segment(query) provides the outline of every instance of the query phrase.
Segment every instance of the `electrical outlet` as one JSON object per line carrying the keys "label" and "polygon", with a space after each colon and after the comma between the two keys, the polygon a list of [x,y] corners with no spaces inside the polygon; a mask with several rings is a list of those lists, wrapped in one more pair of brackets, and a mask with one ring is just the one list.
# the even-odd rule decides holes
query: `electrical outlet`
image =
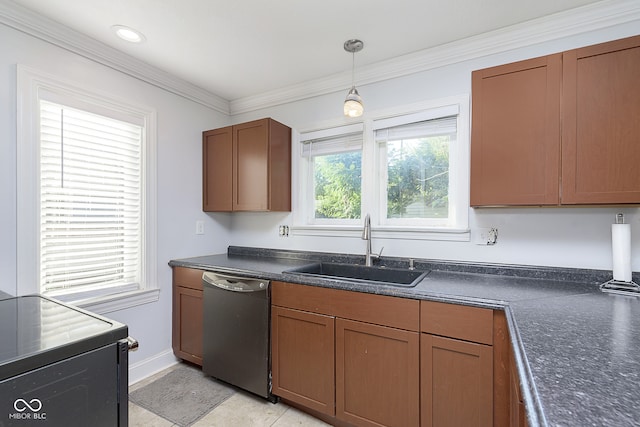
{"label": "electrical outlet", "polygon": [[474,235],[474,240],[475,244],[480,245],[494,245],[497,243],[498,233],[498,229],[494,227],[490,228],[476,228]]}
{"label": "electrical outlet", "polygon": [[282,237],[288,237],[289,235],[289,226],[287,225],[280,225],[279,228],[279,236]]}
{"label": "electrical outlet", "polygon": [[199,235],[203,235],[204,233],[204,221],[199,220],[197,221],[196,222],[196,234]]}

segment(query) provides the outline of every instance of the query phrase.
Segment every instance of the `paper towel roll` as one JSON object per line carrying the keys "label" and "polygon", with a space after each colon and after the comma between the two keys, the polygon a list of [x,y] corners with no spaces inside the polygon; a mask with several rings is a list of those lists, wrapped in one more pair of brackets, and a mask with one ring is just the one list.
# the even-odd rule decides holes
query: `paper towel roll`
{"label": "paper towel roll", "polygon": [[613,269],[613,279],[617,281],[630,282],[632,281],[631,263],[631,229],[630,224],[612,224],[612,247]]}

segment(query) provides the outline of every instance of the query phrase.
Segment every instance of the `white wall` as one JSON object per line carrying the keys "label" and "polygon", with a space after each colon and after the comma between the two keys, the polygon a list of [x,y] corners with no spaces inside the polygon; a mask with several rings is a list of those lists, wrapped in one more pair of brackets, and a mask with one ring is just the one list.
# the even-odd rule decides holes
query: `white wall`
{"label": "white wall", "polygon": [[[16,64],[20,63],[74,81],[90,90],[94,88],[111,91],[114,95],[156,108],[158,121],[158,285],[161,290],[159,301],[108,314],[113,318],[129,325],[131,335],[140,340],[140,351],[131,354],[131,364],[138,378],[172,360],[170,349],[171,313],[171,271],[167,264],[170,259],[224,252],[228,244],[321,251],[362,253],[365,245],[359,238],[277,237],[277,229],[280,224],[292,224],[291,215],[280,213],[205,214],[201,210],[201,131],[229,124],[229,119],[222,114],[0,24],[0,201],[0,290],[14,294],[16,290],[16,135]],[[611,265],[609,225],[618,211],[624,212],[633,229],[633,268],[640,271],[640,214],[637,208],[598,208],[494,209],[470,210],[470,228],[497,226],[500,232],[498,245],[484,248],[465,242],[402,241],[374,239],[374,251],[385,245],[386,255],[525,264],[609,269]],[[358,87],[370,111],[470,92],[470,70],[637,34],[637,23],[591,33],[529,47],[380,83]],[[318,122],[340,118],[345,91],[233,117],[234,123],[270,116],[295,128],[306,127]],[[195,220],[205,220],[205,235],[195,235]]]}
{"label": "white wall", "polygon": [[[223,126],[229,123],[229,118],[208,108],[185,99],[0,24],[0,198],[2,202],[0,216],[0,290],[13,294],[17,292],[16,273],[16,144],[21,142],[16,141],[16,63],[22,64],[74,82],[88,90],[107,91],[120,98],[151,107],[157,111],[157,168],[158,172],[157,219],[157,284],[160,289],[159,301],[108,314],[111,318],[128,324],[131,335],[140,341],[140,351],[131,354],[131,365],[139,367],[138,377],[145,374],[145,369],[154,369],[154,362],[166,365],[167,360],[173,361],[171,353],[171,269],[167,264],[170,259],[224,252],[229,240],[229,220],[223,217],[213,218],[204,214],[201,209],[202,180],[201,169],[201,130]],[[195,235],[195,220],[205,220],[205,235]]]}
{"label": "white wall", "polygon": [[[472,233],[479,227],[499,227],[499,240],[496,246],[478,246],[471,242],[409,241],[375,239],[374,232],[373,250],[378,251],[382,245],[386,255],[499,263],[611,269],[610,225],[618,212],[623,212],[627,223],[632,223],[632,267],[634,271],[640,270],[640,213],[637,207],[602,207],[598,208],[568,208],[470,209],[470,225]],[[472,70],[493,66],[638,34],[638,22],[588,33],[489,56],[404,77],[364,86],[357,85],[368,112],[470,92]],[[278,237],[278,224],[292,224],[292,215],[274,213],[270,214],[234,214],[231,244],[238,245],[325,251],[363,253],[365,243],[358,238],[291,236],[287,238]],[[234,117],[235,123],[263,116],[271,116],[293,127],[308,127],[314,123],[340,118],[345,91]]]}

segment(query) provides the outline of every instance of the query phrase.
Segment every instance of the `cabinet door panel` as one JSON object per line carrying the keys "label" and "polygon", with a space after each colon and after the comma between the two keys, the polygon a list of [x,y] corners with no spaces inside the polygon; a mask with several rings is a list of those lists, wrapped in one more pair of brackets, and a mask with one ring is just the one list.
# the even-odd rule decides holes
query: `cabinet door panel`
{"label": "cabinet door panel", "polygon": [[284,308],[272,305],[272,384],[273,394],[303,405],[309,408],[328,415],[334,415],[335,386],[334,373],[334,351],[335,347],[334,322],[333,317]]}
{"label": "cabinet door panel", "polygon": [[560,101],[561,55],[557,54],[472,72],[471,186],[470,202],[472,206],[511,205],[557,205],[559,201],[560,123]]}
{"label": "cabinet door panel", "polygon": [[640,134],[640,73],[640,36],[564,52],[563,57],[563,113],[562,204],[574,204],[640,203],[640,145],[638,138]]}
{"label": "cabinet door panel", "polygon": [[268,191],[269,185],[268,176],[269,154],[268,121],[264,119],[233,126],[233,155],[236,166],[236,172],[233,176],[233,210],[268,210]]}
{"label": "cabinet door panel", "polygon": [[232,127],[227,127],[203,132],[203,211],[232,211],[232,188],[233,166],[232,133]]}
{"label": "cabinet door panel", "polygon": [[419,333],[337,318],[336,323],[336,417],[357,426],[419,426]]}
{"label": "cabinet door panel", "polygon": [[203,342],[203,292],[201,291],[174,285],[173,318],[174,322],[173,327],[173,348],[176,356],[202,366]]}
{"label": "cabinet door panel", "polygon": [[493,422],[493,359],[491,346],[473,343],[426,334],[421,334],[421,417],[423,426],[458,426],[462,427],[483,426],[491,426]]}

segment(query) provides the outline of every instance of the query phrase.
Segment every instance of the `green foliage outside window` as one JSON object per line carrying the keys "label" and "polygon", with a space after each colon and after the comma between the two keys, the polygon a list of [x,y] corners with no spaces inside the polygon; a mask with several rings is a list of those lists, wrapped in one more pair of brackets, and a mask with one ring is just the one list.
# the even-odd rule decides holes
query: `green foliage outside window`
{"label": "green foliage outside window", "polygon": [[387,142],[387,159],[388,171],[387,194],[387,218],[446,218],[448,214],[449,170],[449,136],[444,136],[426,138],[392,141]]}
{"label": "green foliage outside window", "polygon": [[357,219],[361,217],[361,151],[314,157],[315,199],[315,218],[352,219]]}
{"label": "green foliage outside window", "polygon": [[[418,139],[390,141],[386,142],[387,154],[387,218],[448,218],[449,170],[449,136],[439,136]],[[315,218],[344,219],[361,219],[361,151],[318,156],[314,156],[315,208]]]}

